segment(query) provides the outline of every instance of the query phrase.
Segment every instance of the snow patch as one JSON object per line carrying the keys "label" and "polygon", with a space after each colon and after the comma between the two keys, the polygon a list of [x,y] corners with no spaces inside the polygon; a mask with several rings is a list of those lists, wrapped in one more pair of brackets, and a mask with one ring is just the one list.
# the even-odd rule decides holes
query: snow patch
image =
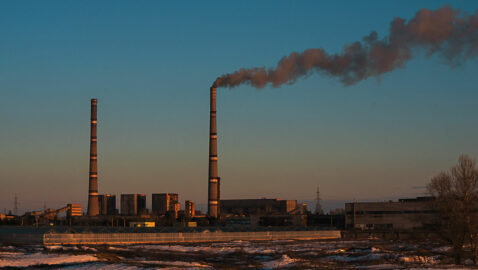
{"label": "snow patch", "polygon": [[124,248],[117,247],[111,246],[110,246],[106,249],[114,251],[125,251],[128,249]]}
{"label": "snow patch", "polygon": [[368,261],[372,261],[381,259],[384,256],[380,254],[366,254],[368,255],[358,256],[337,256],[339,255],[329,256],[328,258],[335,261],[340,262],[353,262]]}
{"label": "snow patch", "polygon": [[452,247],[447,246],[443,246],[441,247],[433,248],[432,251],[435,252],[446,253],[452,250]]}
{"label": "snow patch", "polygon": [[293,266],[298,260],[288,257],[290,256],[284,255],[279,259],[270,261],[263,263],[264,268],[269,269],[280,268],[284,268]]}
{"label": "snow patch", "polygon": [[13,246],[9,245],[10,246],[0,246],[0,249],[5,250],[16,250],[17,248]]}
{"label": "snow patch", "polygon": [[[45,249],[51,251],[64,251],[79,250],[80,248],[76,246],[59,246],[53,245],[51,246],[45,246]],[[82,249],[84,250],[83,246]]]}
{"label": "snow patch", "polygon": [[438,263],[438,258],[435,256],[401,256],[399,260],[406,263],[415,263],[430,264],[434,264]]}
{"label": "snow patch", "polygon": [[2,256],[17,255],[22,253],[14,252],[0,252],[0,258],[4,257]]}
{"label": "snow patch", "polygon": [[275,253],[276,251],[262,247],[257,248],[253,247],[233,247],[221,246],[217,247],[213,246],[193,246],[171,245],[146,245],[142,246],[131,246],[130,248],[134,249],[155,250],[181,252],[189,253],[190,252],[201,252],[217,254],[228,254],[238,252],[242,252],[250,254],[268,254]]}
{"label": "snow patch", "polygon": [[120,263],[118,264],[111,264],[101,263],[97,262],[97,263],[93,262],[85,265],[64,266],[62,266],[62,269],[86,270],[132,270],[147,269],[151,269],[149,268],[143,268],[135,266]]}
{"label": "snow patch", "polygon": [[400,267],[399,265],[389,264],[378,264],[376,265],[364,266],[360,268],[371,269],[400,269]]}
{"label": "snow patch", "polygon": [[42,265],[52,265],[73,264],[91,262],[98,261],[97,257],[90,255],[74,255],[52,254],[44,254],[40,253],[28,254],[18,253],[7,256],[0,258],[0,267],[26,267]]}
{"label": "snow patch", "polygon": [[135,263],[147,264],[162,265],[174,266],[191,267],[195,267],[204,268],[211,267],[208,265],[202,264],[197,262],[193,262],[173,261],[157,261],[143,260],[140,260],[136,261],[130,261],[128,262]]}
{"label": "snow patch", "polygon": [[99,251],[95,248],[94,248],[86,246],[81,246],[80,248],[83,250],[88,251],[95,252]]}
{"label": "snow patch", "polygon": [[45,246],[45,249],[50,250],[61,250],[65,247],[63,246],[52,245],[50,246]]}

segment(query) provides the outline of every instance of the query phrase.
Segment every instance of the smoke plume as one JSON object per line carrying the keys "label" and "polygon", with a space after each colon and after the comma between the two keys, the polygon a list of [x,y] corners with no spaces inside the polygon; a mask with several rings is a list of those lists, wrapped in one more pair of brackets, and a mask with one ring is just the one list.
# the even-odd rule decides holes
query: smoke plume
{"label": "smoke plume", "polygon": [[321,48],[308,49],[302,52],[294,52],[282,58],[274,68],[256,67],[247,69],[242,68],[232,73],[222,75],[216,79],[213,86],[231,88],[243,84],[249,84],[257,88],[262,88],[270,83],[272,87],[278,87],[284,84],[292,84],[299,78],[310,74],[314,71],[337,78],[346,85],[351,85],[372,76],[378,76],[403,66],[412,56],[412,49],[419,48],[423,49],[427,52],[427,56],[437,54],[444,57],[450,65],[460,64],[467,59],[477,56],[478,50],[478,10],[472,15],[464,14],[450,7],[446,6],[436,10],[422,9],[418,11],[414,17],[407,22],[401,18],[395,18],[390,25],[389,36],[382,39],[378,38],[377,32],[373,31],[362,39],[345,46],[340,54],[329,54]]}

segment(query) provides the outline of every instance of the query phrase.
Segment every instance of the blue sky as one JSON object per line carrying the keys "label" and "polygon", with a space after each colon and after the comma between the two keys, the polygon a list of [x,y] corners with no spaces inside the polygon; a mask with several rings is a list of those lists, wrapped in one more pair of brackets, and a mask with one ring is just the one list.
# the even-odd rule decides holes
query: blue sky
{"label": "blue sky", "polygon": [[[188,199],[201,203],[207,200],[208,118],[209,87],[216,77],[243,67],[274,66],[282,56],[309,48],[323,48],[331,53],[339,52],[345,44],[358,40],[375,29],[381,37],[388,33],[389,23],[394,17],[411,18],[421,8],[437,8],[447,4],[470,13],[478,8],[476,1],[257,1],[221,2],[101,1],[13,1],[2,3],[0,11],[0,122],[3,126],[0,136],[0,210],[12,208],[13,194],[18,194],[22,210],[41,208],[46,201],[47,206],[56,207],[72,202],[86,203],[88,186],[89,98],[99,98],[99,193],[140,193],[179,192],[181,203]],[[434,174],[455,164],[461,152],[478,158],[477,123],[477,58],[451,69],[439,56],[429,58],[417,50],[415,58],[402,69],[346,87],[335,79],[314,74],[291,85],[259,90],[246,86],[218,91],[219,170],[223,198],[275,197],[304,200],[313,198],[318,184],[325,200],[379,200],[420,195],[423,187]]]}

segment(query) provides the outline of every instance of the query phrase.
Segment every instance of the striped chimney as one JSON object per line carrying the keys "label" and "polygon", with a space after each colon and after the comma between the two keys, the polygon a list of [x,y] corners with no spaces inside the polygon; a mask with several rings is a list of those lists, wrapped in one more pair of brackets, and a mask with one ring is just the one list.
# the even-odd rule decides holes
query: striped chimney
{"label": "striped chimney", "polygon": [[220,179],[218,176],[218,171],[217,142],[216,115],[216,87],[212,86],[210,89],[210,120],[209,155],[209,166],[208,189],[208,216],[215,218],[219,218],[220,214],[220,204],[219,206],[220,196],[219,187],[220,183]]}
{"label": "striped chimney", "polygon": [[98,187],[97,166],[97,99],[91,99],[91,122],[90,145],[90,155],[89,178],[89,190],[88,201],[87,216],[95,216],[99,215]]}

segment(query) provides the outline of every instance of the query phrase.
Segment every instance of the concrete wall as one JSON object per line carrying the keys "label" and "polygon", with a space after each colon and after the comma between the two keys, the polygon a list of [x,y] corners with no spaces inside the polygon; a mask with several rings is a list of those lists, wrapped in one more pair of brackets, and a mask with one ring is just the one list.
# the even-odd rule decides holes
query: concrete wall
{"label": "concrete wall", "polygon": [[347,230],[342,232],[343,240],[368,240],[372,239],[391,240],[399,240],[404,241],[411,240],[415,241],[420,240],[438,240],[442,239],[436,231],[418,230],[387,230],[386,231],[380,230]]}
{"label": "concrete wall", "polygon": [[34,245],[43,244],[43,236],[46,230],[30,228],[26,230],[22,228],[14,226],[10,227],[11,226],[2,226],[0,232],[0,244],[7,244],[30,245]]}
{"label": "concrete wall", "polygon": [[182,242],[216,242],[238,240],[269,240],[292,239],[341,239],[341,232],[337,230],[329,230],[327,231],[272,231],[250,232],[220,232],[222,231],[210,232],[206,231],[202,232],[166,233],[47,233],[43,235],[43,241],[45,245],[94,245],[109,244],[113,245],[132,244],[152,244]]}

